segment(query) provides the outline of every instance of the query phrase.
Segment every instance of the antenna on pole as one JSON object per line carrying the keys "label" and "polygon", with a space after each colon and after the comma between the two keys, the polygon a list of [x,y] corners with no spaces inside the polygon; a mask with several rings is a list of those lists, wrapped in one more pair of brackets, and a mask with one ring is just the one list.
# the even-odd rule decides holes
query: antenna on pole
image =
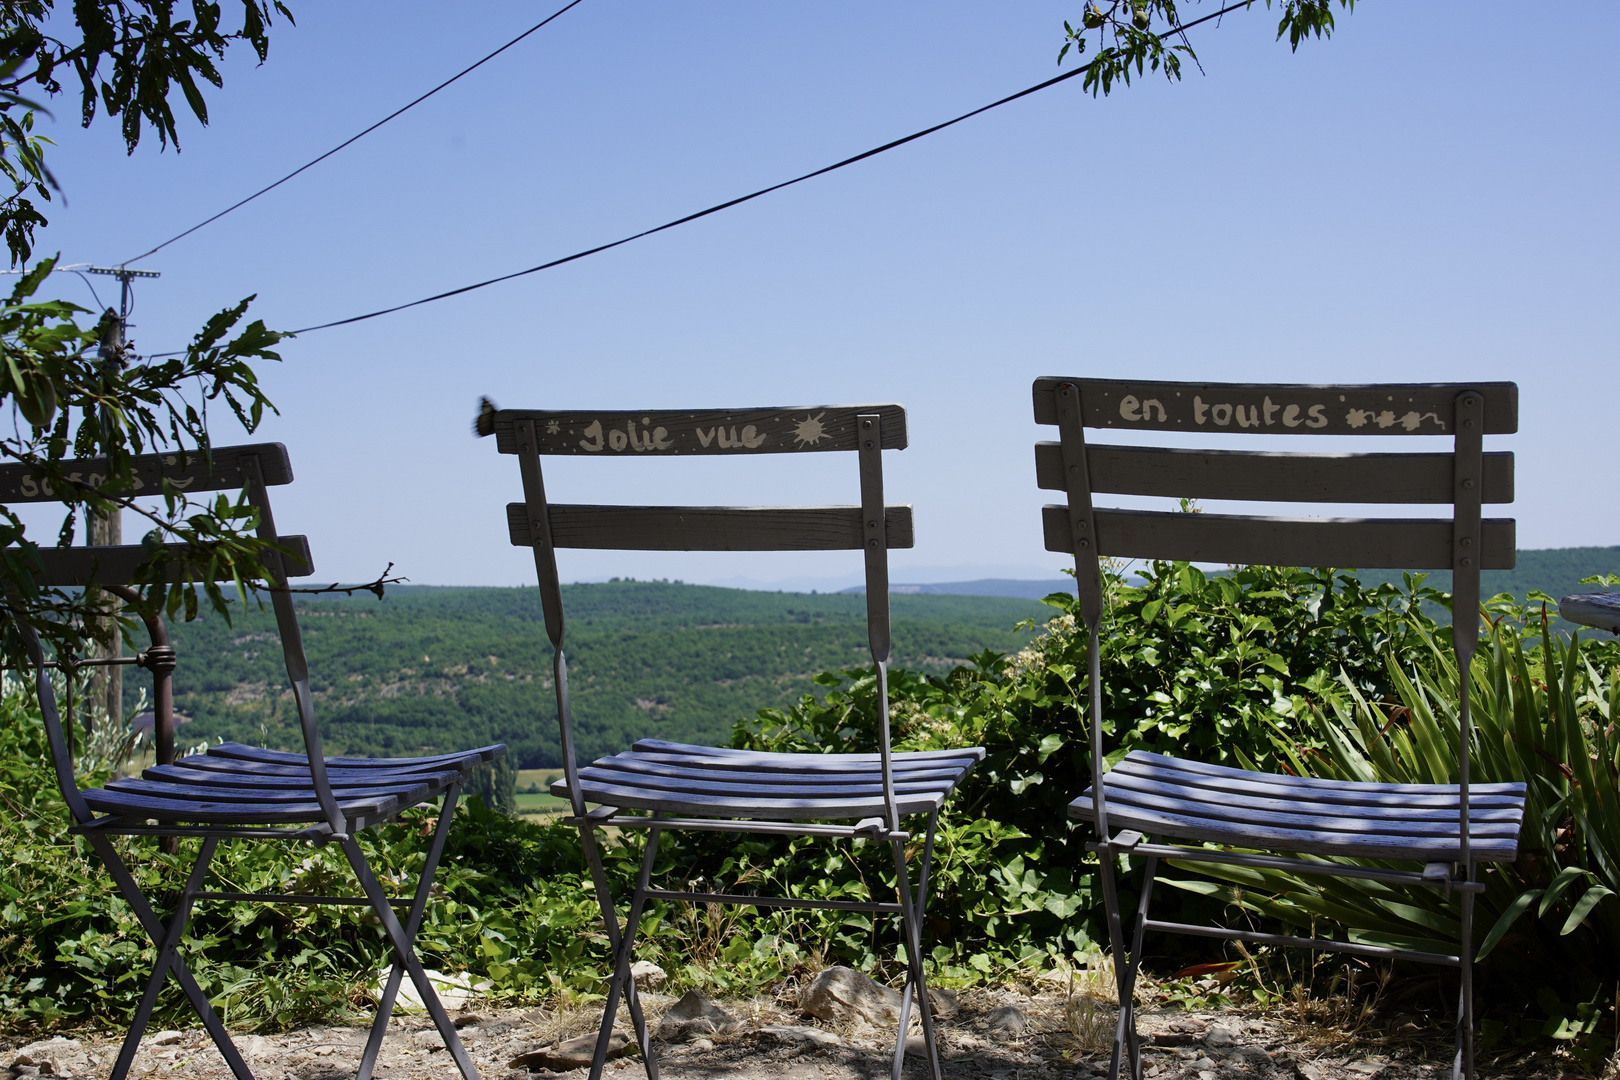
{"label": "antenna on pole", "polygon": [[[128,319],[132,309],[132,281],[136,278],[159,278],[160,272],[116,267],[88,266],[83,272],[118,277],[120,284],[119,309],[115,312],[109,309],[102,314],[98,358],[108,372],[122,371],[126,364]],[[122,667],[110,665],[94,669],[87,695],[86,724],[96,723],[96,713],[104,710],[105,722],[121,730],[123,719]],[[86,516],[86,539],[91,546],[118,546],[122,544],[121,511],[115,508],[108,513],[89,512]],[[116,618],[108,617],[104,628],[109,635],[106,643],[97,650],[104,658],[113,659],[122,655],[121,633]],[[120,605],[115,597],[103,593],[103,606],[110,616],[115,616]],[[104,431],[110,430],[112,415],[110,409],[103,409],[101,420]]]}

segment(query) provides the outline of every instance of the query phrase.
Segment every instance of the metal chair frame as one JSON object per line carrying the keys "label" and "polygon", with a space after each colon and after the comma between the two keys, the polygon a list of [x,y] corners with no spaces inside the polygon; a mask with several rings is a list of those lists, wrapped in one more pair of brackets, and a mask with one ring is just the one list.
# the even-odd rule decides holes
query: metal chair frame
{"label": "metal chair frame", "polygon": [[[1060,442],[1036,444],[1039,486],[1066,492],[1067,503],[1044,508],[1046,547],[1075,557],[1079,608],[1088,633],[1092,786],[1068,808],[1071,819],[1091,822],[1098,838],[1086,848],[1097,855],[1120,1005],[1108,1077],[1143,1075],[1133,998],[1145,933],[1149,930],[1448,966],[1460,972],[1455,1077],[1473,1077],[1472,923],[1479,862],[1513,860],[1526,789],[1523,784],[1470,785],[1469,665],[1478,643],[1480,570],[1513,567],[1514,522],[1482,518],[1482,502],[1512,502],[1512,454],[1483,452],[1483,434],[1509,434],[1517,428],[1517,388],[1512,384],[1317,386],[1184,383],[1043,377],[1034,383],[1035,420],[1059,428]],[[1452,570],[1454,646],[1461,678],[1458,783],[1391,795],[1385,811],[1368,785],[1343,784],[1176,763],[1191,798],[1205,782],[1264,784],[1314,797],[1335,788],[1346,803],[1366,799],[1366,819],[1390,816],[1383,841],[1359,841],[1364,858],[1422,861],[1423,869],[1405,870],[1328,860],[1346,856],[1351,840],[1294,826],[1282,841],[1268,823],[1189,821],[1190,811],[1157,813],[1127,799],[1128,769],[1112,785],[1105,755],[1099,644],[1105,601],[1099,560],[1111,556],[1240,564],[1315,565]],[[1283,869],[1296,873],[1351,877],[1439,890],[1460,897],[1460,936],[1455,955],[1160,921],[1149,918],[1152,886],[1161,859]],[[1086,444],[1086,427],[1130,431],[1268,435],[1445,435],[1453,442],[1450,454],[1305,454]],[[1303,519],[1095,508],[1092,495],[1103,493],[1255,501],[1452,504],[1449,519]],[[1418,815],[1399,800],[1426,807],[1456,804],[1455,823],[1445,835],[1398,837],[1413,826],[1393,819]],[[1144,881],[1128,940],[1116,880],[1121,855],[1145,861]],[[1171,759],[1135,752],[1114,768],[1150,769]],[[1154,835],[1234,847],[1251,851],[1154,843]],[[1328,856],[1317,860],[1251,853],[1253,849]]]}
{"label": "metal chair frame", "polygon": [[[12,604],[6,610],[29,657],[58,785],[74,822],[69,831],[86,838],[157,949],[154,964],[111,1074],[113,1080],[127,1077],[163,987],[173,976],[237,1080],[252,1080],[252,1073],[178,951],[194,907],[200,901],[367,906],[376,914],[397,960],[385,985],[358,1071],[358,1080],[371,1080],[403,976],[408,973],[464,1080],[479,1076],[413,949],[461,789],[471,767],[504,753],[504,746],[426,759],[360,759],[324,757],[313,708],[307,663],[287,578],[312,573],[306,538],[277,534],[266,488],[292,481],[285,448],[278,443],[214,448],[210,456],[150,455],[133,459],[136,491],[244,490],[258,513],[257,536],[276,545],[263,559],[306,752],[286,754],[227,744],[173,765],[172,676],[176,660],[155,604],[128,587],[136,567],[150,556],[140,546],[40,548],[41,584],[102,587],[135,606],[153,635],[152,647],[137,660],[154,673],[159,761],[140,781],[113,781],[126,790],[80,789],[75,780],[69,737],[63,726],[50,676],[51,668],[72,669],[83,662],[47,660],[36,634]],[[319,846],[337,842],[355,874],[363,896],[298,895],[205,890],[207,871],[221,840],[305,840]],[[421,875],[410,898],[392,898],[385,894],[358,843],[359,832],[394,818],[403,810],[438,796],[444,797]],[[201,840],[187,880],[166,921],[141,892],[113,838],[142,835]],[[0,496],[10,501],[48,501],[53,497],[25,465],[0,467]],[[159,804],[176,774],[195,775],[222,804],[177,786],[172,804]],[[66,466],[97,484],[105,464],[86,460]],[[241,785],[254,785],[275,810],[252,809]],[[384,787],[393,792],[385,797],[365,796]],[[407,909],[403,923],[393,908]]]}
{"label": "metal chair frame", "polygon": [[[939,810],[950,791],[983,755],[983,750],[891,754],[887,678],[890,644],[887,553],[890,548],[911,546],[909,506],[884,505],[881,450],[905,448],[905,415],[898,405],[714,412],[558,412],[503,409],[492,418],[499,450],[520,458],[525,501],[508,505],[510,541],[533,549],[546,630],[551,645],[564,774],[552,792],[569,799],[572,813],[563,820],[577,827],[615,962],[589,1076],[602,1075],[621,995],[628,1007],[648,1078],[658,1080],[658,1064],[631,970],[636,931],[647,900],[898,914],[908,960],[893,1061],[893,1078],[900,1080],[912,1008],[918,1009],[933,1080],[942,1076],[923,970],[921,934]],[[760,754],[642,740],[635,749],[581,769],[576,762],[562,600],[555,553],[558,546],[651,550],[863,550],[869,642],[878,682],[879,752],[874,755]],[[542,455],[667,456],[804,452],[856,451],[862,503],[857,507],[651,507],[573,506],[548,503],[541,467]],[[891,846],[898,886],[895,901],[848,901],[652,888],[651,877],[660,836],[678,830],[870,839]],[[801,796],[793,805],[761,811],[748,793],[704,795],[702,790],[753,791],[749,784],[694,784],[689,792],[615,788],[597,774],[639,754],[656,770],[658,757],[760,782],[758,799]],[[646,848],[623,928],[604,871],[597,832],[609,827],[647,830]],[[926,816],[915,892],[906,866],[904,816]],[[772,770],[791,778],[794,770],[825,773],[849,797],[817,799],[814,783],[794,789],[792,780],[772,781]],[[587,796],[602,804],[587,809]]]}

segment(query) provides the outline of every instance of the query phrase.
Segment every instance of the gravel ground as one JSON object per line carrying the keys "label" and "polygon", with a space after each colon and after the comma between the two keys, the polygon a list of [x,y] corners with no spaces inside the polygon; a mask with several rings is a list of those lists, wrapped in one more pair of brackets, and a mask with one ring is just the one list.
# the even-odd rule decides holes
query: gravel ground
{"label": "gravel ground", "polygon": [[[1355,1036],[1292,1020],[1283,1012],[1233,1008],[1216,1011],[1140,1009],[1147,1075],[1154,1080],[1438,1080],[1449,1075],[1448,1028],[1410,1017],[1391,1034]],[[1058,993],[997,992],[963,993],[958,1014],[938,1027],[946,1076],[958,1080],[1078,1080],[1105,1073],[1113,1007]],[[814,1020],[774,999],[719,1002],[742,1023],[734,1033],[658,1045],[662,1076],[668,1080],[725,1080],[760,1077],[776,1080],[875,1080],[889,1075],[892,1034],[863,1024],[833,1025]],[[474,1007],[453,1015],[484,1080],[532,1080],[585,1077],[585,1069],[512,1068],[514,1059],[595,1029],[591,1009],[496,1010]],[[312,1027],[277,1035],[240,1035],[236,1041],[259,1080],[347,1080],[354,1076],[367,1029],[360,1025]],[[12,1064],[11,1075],[107,1076],[118,1049],[117,1039],[104,1034],[70,1033],[42,1046],[13,1037],[0,1043],[0,1063]],[[377,1071],[378,1080],[452,1080],[456,1070],[431,1024],[419,1014],[396,1018]],[[201,1030],[149,1033],[136,1060],[133,1076],[230,1080],[223,1062]],[[1502,1069],[1482,1059],[1479,1076],[1558,1079],[1561,1070],[1549,1059]],[[1011,1006],[1027,1021],[1022,1031],[991,1031],[991,1014]],[[610,1061],[607,1076],[627,1079],[644,1075],[639,1059]],[[653,1023],[675,1002],[671,996],[648,992],[643,996]],[[923,1061],[908,1058],[906,1080],[928,1075]],[[15,1065],[19,1054],[35,1063]]]}

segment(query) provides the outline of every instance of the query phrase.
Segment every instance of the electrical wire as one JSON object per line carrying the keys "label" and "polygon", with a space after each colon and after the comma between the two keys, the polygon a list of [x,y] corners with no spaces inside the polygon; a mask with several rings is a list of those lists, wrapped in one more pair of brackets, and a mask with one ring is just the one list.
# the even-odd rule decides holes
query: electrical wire
{"label": "electrical wire", "polygon": [[[697,220],[777,191],[838,170],[910,143],[984,113],[1082,75],[1104,58],[1100,56],[1080,67],[945,121],[832,164],[625,237],[521,270],[494,277],[415,300],[355,316],[314,325],[292,332],[298,334],[356,323],[431,303],[570,263]],[[1238,0],[1210,14],[1176,27],[1174,31],[1180,33],[1240,8],[1248,8],[1253,0]]]}
{"label": "electrical wire", "polygon": [[568,4],[498,48],[414,100],[336,146],[263,188],[221,211],[120,265],[126,266],[144,259],[244,206],[342,150],[428,99],[536,32],[583,1],[572,0]]}

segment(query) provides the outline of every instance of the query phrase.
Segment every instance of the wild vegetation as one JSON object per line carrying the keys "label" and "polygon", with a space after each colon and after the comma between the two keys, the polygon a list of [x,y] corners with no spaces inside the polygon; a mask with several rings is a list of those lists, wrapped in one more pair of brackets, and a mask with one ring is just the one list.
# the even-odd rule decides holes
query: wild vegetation
{"label": "wild vegetation", "polygon": [[[1367,588],[1351,574],[1252,567],[1214,578],[1183,564],[1156,564],[1112,585],[1104,671],[1110,756],[1138,747],[1195,757],[1390,780],[1445,778],[1452,767],[1445,748],[1456,695],[1446,628],[1428,621],[1423,606],[1449,601],[1417,579]],[[1491,870],[1479,928],[1487,1037],[1501,1040],[1554,1039],[1587,1056],[1611,1036],[1617,950],[1616,789],[1620,752],[1613,725],[1620,692],[1620,642],[1544,637],[1538,609],[1500,598],[1491,606],[1488,646],[1475,661],[1476,780],[1526,778],[1534,794],[1520,862]],[[905,748],[981,742],[990,752],[943,817],[927,945],[933,977],[949,985],[993,981],[1093,952],[1102,938],[1090,863],[1062,808],[1086,783],[1082,645],[1064,597],[1056,617],[1030,645],[1008,656],[988,650],[944,674],[897,672],[893,680],[895,728]],[[6,697],[0,794],[9,808],[0,837],[0,1009],[18,1025],[117,1019],[135,1002],[127,964],[141,939],[64,829],[65,815],[44,779],[37,723],[14,686]],[[458,817],[443,872],[444,896],[423,936],[431,967],[474,972],[501,999],[595,994],[607,959],[573,835],[565,828],[510,818],[473,804]],[[221,905],[200,911],[192,963],[234,1024],[286,1024],[361,1003],[383,957],[381,937],[360,911]],[[644,955],[666,966],[677,986],[748,990],[809,965],[842,961],[886,977],[895,934],[886,921],[813,912],[750,913],[657,903],[643,919]],[[1360,939],[1408,942],[1447,930],[1444,900],[1408,902],[1351,884],[1275,875],[1247,880],[1181,867],[1157,900],[1164,910],[1337,932],[1322,916],[1343,916]],[[657,868],[674,886],[773,887],[804,895],[845,896],[890,886],[883,853],[860,841],[842,847],[722,836],[669,838]],[[835,751],[870,747],[876,726],[870,670],[820,674],[816,693],[737,724],[733,745]],[[327,851],[266,846],[222,855],[220,873],[242,889],[304,891],[342,870]],[[405,879],[420,862],[421,812],[367,840],[382,873]],[[1287,962],[1261,952],[1224,991],[1268,1001],[1292,990]],[[1212,957],[1209,946],[1181,939],[1151,944],[1161,974]],[[147,886],[173,885],[180,865],[135,839]],[[641,843],[629,836],[609,847],[610,873],[626,887]]]}

